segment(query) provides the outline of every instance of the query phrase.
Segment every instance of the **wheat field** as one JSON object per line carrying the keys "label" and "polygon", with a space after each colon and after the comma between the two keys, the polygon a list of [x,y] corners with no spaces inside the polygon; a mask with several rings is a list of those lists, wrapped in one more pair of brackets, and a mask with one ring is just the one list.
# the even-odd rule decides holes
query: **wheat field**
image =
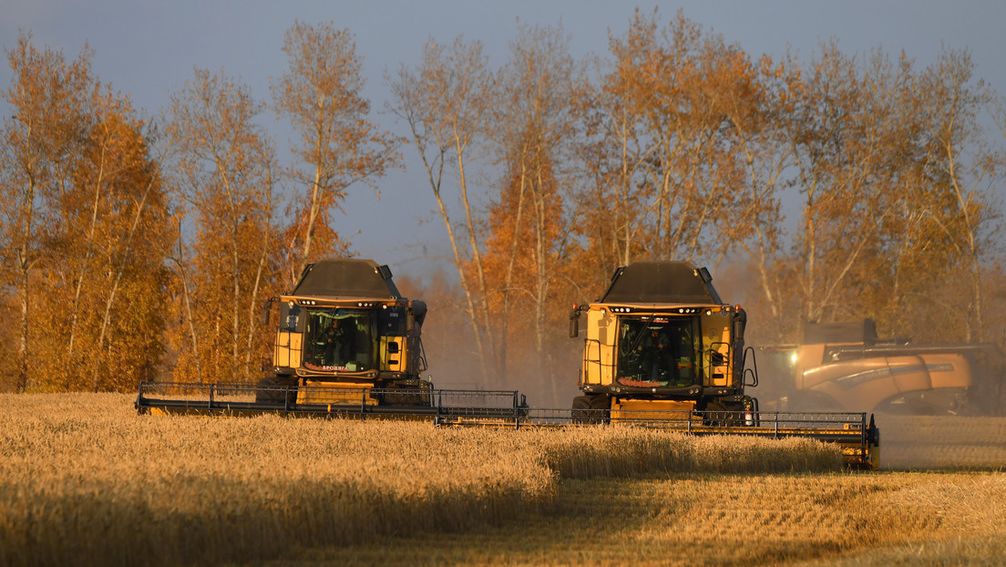
{"label": "wheat field", "polygon": [[402,536],[471,533],[548,513],[558,505],[561,485],[578,480],[688,474],[751,474],[839,470],[841,460],[835,448],[804,440],[697,438],[641,429],[576,427],[563,430],[447,429],[427,423],[276,418],[153,417],[135,415],[130,396],[105,394],[0,395],[0,565],[97,564],[120,565],[242,562],[289,556],[294,549],[371,544]]}
{"label": "wheat field", "polygon": [[[364,564],[654,565],[703,564],[996,564],[1006,553],[1006,461],[1001,450],[1004,419],[881,418],[883,459],[891,451],[902,469],[859,474],[842,471],[836,448],[809,441],[687,436],[632,428],[571,427],[563,430],[453,429],[412,422],[300,419],[137,416],[129,396],[105,394],[0,395],[0,565],[145,565],[273,563],[277,565]],[[951,470],[957,458],[967,470],[917,471],[928,463]]]}

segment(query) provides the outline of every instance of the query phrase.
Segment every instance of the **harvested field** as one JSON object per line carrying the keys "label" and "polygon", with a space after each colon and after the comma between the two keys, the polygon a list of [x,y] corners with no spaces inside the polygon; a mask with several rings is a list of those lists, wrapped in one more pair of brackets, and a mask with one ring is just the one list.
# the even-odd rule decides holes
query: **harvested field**
{"label": "harvested field", "polygon": [[276,565],[357,564],[424,564],[435,565],[492,564],[519,565],[558,564],[615,565],[752,565],[769,564],[867,566],[906,565],[1001,565],[1006,551],[1006,418],[939,416],[914,417],[878,415],[882,436],[881,460],[886,471],[869,474],[832,473],[739,475],[677,474],[657,478],[599,479],[562,482],[554,507],[528,517],[525,522],[473,533],[398,538],[378,544],[302,549]]}
{"label": "harvested field", "polygon": [[1006,476],[995,473],[882,473],[874,474],[764,475],[682,475],[667,479],[596,480],[564,482],[555,508],[493,530],[399,538],[375,544],[302,550],[275,565],[353,564],[358,565],[457,565],[480,564],[531,565],[779,565],[1000,564],[1006,547]]}
{"label": "harvested field", "polygon": [[810,441],[685,437],[678,434],[623,428],[573,428],[562,430],[437,429],[426,423],[296,420],[267,416],[255,418],[157,417],[134,415],[130,396],[89,394],[0,396],[0,564],[175,564],[193,562],[256,561],[314,545],[358,545],[404,534],[465,533],[539,516],[555,507],[561,479],[588,479],[653,475],[835,471],[841,462],[835,449]]}

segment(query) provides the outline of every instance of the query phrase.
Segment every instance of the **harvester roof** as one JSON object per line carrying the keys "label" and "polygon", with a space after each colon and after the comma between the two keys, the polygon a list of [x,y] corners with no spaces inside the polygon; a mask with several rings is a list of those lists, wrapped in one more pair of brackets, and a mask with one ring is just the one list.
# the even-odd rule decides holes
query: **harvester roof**
{"label": "harvester roof", "polygon": [[807,322],[804,328],[804,335],[803,344],[850,343],[863,344],[871,346],[878,342],[878,338],[875,321],[871,319],[865,319],[861,321],[824,323]]}
{"label": "harvester roof", "polygon": [[599,301],[601,303],[689,304],[722,304],[720,297],[711,283],[712,279],[705,268],[696,268],[686,262],[670,261],[660,262],[639,262],[617,268],[614,273],[609,288]]}
{"label": "harvester roof", "polygon": [[368,259],[348,259],[339,258],[322,260],[307,266],[291,295],[313,297],[351,298],[400,299],[401,295],[394,282],[389,268],[385,265],[378,265],[375,261]]}

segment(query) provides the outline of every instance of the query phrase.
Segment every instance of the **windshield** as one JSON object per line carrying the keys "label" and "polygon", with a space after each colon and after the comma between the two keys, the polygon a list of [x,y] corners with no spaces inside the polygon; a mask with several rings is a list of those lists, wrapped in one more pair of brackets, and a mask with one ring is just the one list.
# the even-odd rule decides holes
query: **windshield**
{"label": "windshield", "polygon": [[341,309],[308,309],[307,314],[305,360],[305,367],[312,370],[360,372],[375,369],[375,364],[373,343],[375,334],[372,328],[372,312]]}
{"label": "windshield", "polygon": [[692,318],[646,317],[637,319],[621,318],[619,322],[617,380],[621,385],[640,387],[684,387],[694,384],[697,376],[693,320]]}

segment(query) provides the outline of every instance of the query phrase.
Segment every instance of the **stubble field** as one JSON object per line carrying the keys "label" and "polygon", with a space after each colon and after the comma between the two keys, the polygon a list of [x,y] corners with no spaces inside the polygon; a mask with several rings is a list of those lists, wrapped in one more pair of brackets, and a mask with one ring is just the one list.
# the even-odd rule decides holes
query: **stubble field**
{"label": "stubble field", "polygon": [[[1002,420],[931,421],[892,417],[884,433],[882,458],[891,452],[895,466],[956,468],[958,461],[975,470],[888,471],[866,474],[841,472],[834,449],[813,442],[691,437],[625,428],[574,428],[567,430],[436,429],[426,423],[331,421],[258,418],[155,417],[134,415],[128,395],[0,395],[0,565],[245,563],[270,560],[280,564],[709,564],[830,563],[879,565],[899,562],[994,563],[1006,553],[1006,482]],[[912,432],[925,430],[931,438],[924,446]]]}

